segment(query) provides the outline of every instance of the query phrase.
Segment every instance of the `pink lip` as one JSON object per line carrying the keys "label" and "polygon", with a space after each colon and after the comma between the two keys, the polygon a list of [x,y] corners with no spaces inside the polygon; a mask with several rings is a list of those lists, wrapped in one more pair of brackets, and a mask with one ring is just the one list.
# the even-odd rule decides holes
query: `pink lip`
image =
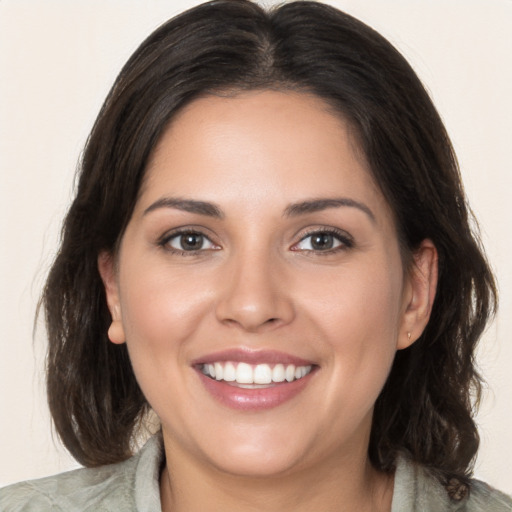
{"label": "pink lip", "polygon": [[[209,354],[194,360],[192,364],[206,390],[218,401],[222,404],[237,410],[253,411],[264,410],[276,407],[290,400],[303,390],[310,382],[318,367],[315,363],[286,353],[272,350],[252,350],[237,348]],[[304,377],[290,382],[276,383],[266,387],[252,389],[242,388],[224,381],[217,381],[203,374],[201,370],[201,365],[224,361],[241,362],[254,365],[259,364],[292,364],[296,366],[313,366],[312,371]]]}
{"label": "pink lip", "polygon": [[230,349],[214,353],[198,358],[192,362],[193,366],[204,364],[211,364],[217,362],[223,362],[227,361],[238,362],[242,362],[253,365],[260,364],[293,364],[297,366],[315,365],[313,362],[281,352],[272,350],[259,350],[255,351],[246,349],[237,348],[235,349]]}
{"label": "pink lip", "polygon": [[264,410],[276,407],[290,400],[303,390],[309,383],[318,368],[317,366],[306,376],[292,382],[285,382],[276,384],[269,387],[254,389],[249,389],[237,387],[224,381],[217,381],[205,375],[196,367],[197,374],[208,392],[217,400],[221,403],[233,409],[248,411],[255,411]]}

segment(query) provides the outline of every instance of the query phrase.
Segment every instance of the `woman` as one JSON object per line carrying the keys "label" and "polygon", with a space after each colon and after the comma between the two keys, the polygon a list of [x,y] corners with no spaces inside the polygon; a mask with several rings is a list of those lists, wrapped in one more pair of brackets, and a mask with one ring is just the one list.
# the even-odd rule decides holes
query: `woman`
{"label": "woman", "polygon": [[[333,8],[310,2],[290,3],[267,13],[252,2],[229,0],[204,4],[168,22],[148,38],[125,65],[101,111],[84,152],[76,197],[66,218],[61,248],[47,282],[43,300],[49,333],[48,386],[50,407],[58,433],[74,457],[89,469],[5,489],[0,499],[5,510],[235,510],[511,510],[510,498],[469,477],[478,442],[470,397],[481,385],[473,364],[474,347],[496,305],[493,276],[473,234],[452,148],[435,108],[409,65],[380,34]],[[162,429],[133,457],[134,441],[153,410]]]}

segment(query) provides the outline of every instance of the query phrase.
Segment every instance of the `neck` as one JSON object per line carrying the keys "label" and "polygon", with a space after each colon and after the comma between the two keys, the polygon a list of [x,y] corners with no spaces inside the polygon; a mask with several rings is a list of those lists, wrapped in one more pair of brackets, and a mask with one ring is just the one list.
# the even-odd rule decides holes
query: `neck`
{"label": "neck", "polygon": [[323,459],[321,467],[317,465],[296,472],[266,477],[252,477],[229,474],[210,466],[198,463],[178,450],[170,450],[166,447],[167,464],[162,474],[160,485],[163,512],[187,512],[193,510],[221,510],[225,512],[254,512],[264,510],[268,512],[281,512],[285,511],[302,512],[317,510],[325,512],[357,511],[389,512],[391,508],[393,485],[393,476],[376,471],[370,464],[366,455],[357,458],[333,456],[328,461]]}

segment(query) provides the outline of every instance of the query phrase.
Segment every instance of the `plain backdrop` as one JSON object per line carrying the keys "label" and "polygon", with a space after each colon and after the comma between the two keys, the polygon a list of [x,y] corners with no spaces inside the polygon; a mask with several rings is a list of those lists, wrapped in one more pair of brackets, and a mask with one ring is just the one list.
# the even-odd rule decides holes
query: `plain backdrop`
{"label": "plain backdrop", "polygon": [[[45,335],[41,325],[33,336],[33,318],[44,279],[56,249],[61,220],[72,195],[74,173],[82,147],[103,100],[122,65],[139,44],[155,28],[170,17],[199,2],[190,0],[0,0],[0,485],[59,472],[77,466],[52,433],[44,392],[44,365]],[[512,0],[335,0],[328,2],[362,19],[391,40],[406,56],[428,88],[446,124],[459,157],[467,194],[481,226],[482,237],[498,280],[502,304],[497,318],[482,340],[477,360],[489,384],[478,418],[482,445],[476,468],[476,476],[511,494],[512,490],[512,342],[512,212],[510,201],[512,194]]]}

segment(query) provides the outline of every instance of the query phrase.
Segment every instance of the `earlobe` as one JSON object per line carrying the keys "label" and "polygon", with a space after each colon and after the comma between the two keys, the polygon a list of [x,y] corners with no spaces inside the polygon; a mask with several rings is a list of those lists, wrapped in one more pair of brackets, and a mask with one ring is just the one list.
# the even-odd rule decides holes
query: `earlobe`
{"label": "earlobe", "polygon": [[107,252],[101,252],[98,257],[98,270],[104,285],[107,304],[112,318],[112,322],[108,330],[108,336],[111,342],[117,344],[121,344],[125,342],[125,336],[122,321],[121,309],[119,293],[116,275],[115,263],[113,255]]}
{"label": "earlobe", "polygon": [[425,238],[413,254],[413,261],[408,273],[402,327],[398,338],[397,349],[403,349],[408,347],[419,338],[429,321],[435,297],[438,277],[438,255],[436,247],[431,240]]}

